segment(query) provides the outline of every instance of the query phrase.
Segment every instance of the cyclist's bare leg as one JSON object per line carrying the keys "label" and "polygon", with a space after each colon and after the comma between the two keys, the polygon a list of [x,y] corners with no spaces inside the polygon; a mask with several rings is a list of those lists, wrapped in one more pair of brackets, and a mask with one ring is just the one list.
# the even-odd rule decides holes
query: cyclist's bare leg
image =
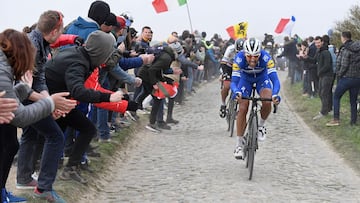
{"label": "cyclist's bare leg", "polygon": [[221,90],[221,95],[222,105],[225,105],[226,103],[226,99],[228,95],[230,87],[230,81],[225,80],[224,82],[223,80],[223,88]]}
{"label": "cyclist's bare leg", "polygon": [[[262,107],[260,111],[261,118],[264,120],[266,120],[268,117],[271,111],[271,102],[269,101],[262,101]],[[263,98],[271,98],[272,96],[272,90],[268,88],[263,88],[260,92],[260,97]]]}
{"label": "cyclist's bare leg", "polygon": [[239,109],[236,120],[237,132],[237,136],[243,136],[245,131],[246,125],[246,115],[248,111],[248,108],[249,102],[250,101],[241,99],[239,103]]}

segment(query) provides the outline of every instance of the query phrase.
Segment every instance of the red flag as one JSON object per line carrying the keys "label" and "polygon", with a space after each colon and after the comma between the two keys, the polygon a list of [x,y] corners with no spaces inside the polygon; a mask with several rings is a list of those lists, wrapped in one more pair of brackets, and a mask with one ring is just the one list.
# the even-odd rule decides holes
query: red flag
{"label": "red flag", "polygon": [[226,30],[229,35],[232,39],[236,40],[236,39],[234,31],[234,26],[228,26],[230,27],[226,28]]}
{"label": "red flag", "polygon": [[168,97],[173,98],[177,95],[179,83],[175,82],[172,84],[168,84],[164,82],[158,82],[157,84],[159,88],[160,89],[154,90],[152,91],[152,95],[158,98],[158,99],[162,99]]}
{"label": "red flag", "polygon": [[168,10],[167,6],[164,0],[154,0],[152,3],[153,6],[157,14],[158,13],[169,11]]}

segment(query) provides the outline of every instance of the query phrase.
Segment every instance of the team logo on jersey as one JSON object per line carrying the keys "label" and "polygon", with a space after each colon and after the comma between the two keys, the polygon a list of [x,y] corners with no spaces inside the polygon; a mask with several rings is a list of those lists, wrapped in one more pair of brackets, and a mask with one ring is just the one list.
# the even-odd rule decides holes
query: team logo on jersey
{"label": "team logo on jersey", "polygon": [[242,93],[245,93],[246,87],[244,86],[243,85],[240,89]]}
{"label": "team logo on jersey", "polygon": [[275,65],[273,60],[271,58],[267,63],[267,68],[273,68]]}
{"label": "team logo on jersey", "polygon": [[240,68],[235,62],[232,67],[232,70],[235,71],[239,71],[240,69]]}

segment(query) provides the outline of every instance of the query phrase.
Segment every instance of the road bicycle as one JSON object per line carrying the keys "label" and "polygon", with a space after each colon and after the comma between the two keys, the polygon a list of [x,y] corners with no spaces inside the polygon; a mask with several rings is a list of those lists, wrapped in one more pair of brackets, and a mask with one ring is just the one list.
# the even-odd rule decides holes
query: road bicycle
{"label": "road bicycle", "polygon": [[[230,132],[229,136],[231,137],[233,136],[235,123],[237,111],[237,102],[234,98],[233,100],[233,94],[231,90],[229,90],[230,94],[229,93],[227,101],[226,103],[225,116],[227,124],[227,131],[231,131]],[[221,85],[220,89],[222,89],[224,85],[224,78],[222,78],[221,81]]]}
{"label": "road bicycle", "polygon": [[[270,98],[261,98],[257,96],[256,97],[255,91],[256,93],[256,87],[254,83],[252,90],[251,96],[249,97],[244,97],[243,95],[242,99],[245,99],[250,101],[251,105],[250,113],[247,122],[247,132],[245,136],[246,143],[243,149],[244,154],[244,158],[246,161],[246,168],[248,168],[249,172],[249,180],[251,180],[253,175],[253,171],[255,158],[255,153],[259,146],[258,145],[258,135],[257,137],[258,129],[258,113],[260,110],[260,104],[257,103],[260,101],[272,101],[272,99]],[[273,113],[277,113],[276,112],[277,105],[273,105],[274,108]]]}

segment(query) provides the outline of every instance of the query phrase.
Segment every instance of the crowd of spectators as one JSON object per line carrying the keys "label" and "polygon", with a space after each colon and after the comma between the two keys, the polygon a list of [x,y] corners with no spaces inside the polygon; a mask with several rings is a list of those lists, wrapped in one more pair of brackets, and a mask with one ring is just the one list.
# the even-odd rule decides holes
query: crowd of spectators
{"label": "crowd of spectators", "polygon": [[[57,177],[63,180],[74,180],[85,185],[88,181],[81,173],[93,173],[89,157],[101,157],[92,144],[96,142],[103,143],[112,142],[112,137],[135,121],[137,127],[143,127],[154,132],[170,130],[172,126],[181,122],[173,111],[175,107],[181,109],[189,97],[196,96],[196,88],[203,83],[218,79],[220,72],[220,60],[228,45],[234,44],[234,39],[222,39],[217,33],[210,37],[204,32],[184,30],[170,32],[168,38],[156,43],[152,43],[157,30],[152,30],[151,25],[144,25],[139,32],[132,25],[135,18],[128,12],[116,14],[112,12],[109,5],[103,1],[94,1],[90,6],[86,17],[79,16],[68,25],[63,24],[63,12],[50,10],[40,15],[38,22],[20,32],[12,29],[8,29],[0,33],[0,69],[1,73],[0,94],[1,196],[1,203],[26,200],[11,193],[5,188],[12,161],[18,152],[16,185],[17,189],[32,189],[35,197],[50,202],[67,202],[55,192],[53,185]],[[313,119],[320,119],[334,110],[334,118],[327,126],[340,125],[339,102],[345,91],[350,90],[351,113],[351,124],[357,124],[356,106],[356,99],[359,91],[360,69],[349,62],[354,52],[348,51],[352,42],[350,32],[342,32],[343,45],[335,50],[328,35],[311,37],[302,40],[299,36],[285,37],[281,53],[277,55],[279,46],[274,42],[271,35],[266,35],[262,46],[276,59],[285,56],[288,61],[288,75],[292,83],[303,82],[303,96],[313,97],[318,96],[321,100],[321,110]],[[149,114],[148,123],[144,127],[138,122],[140,113]],[[19,146],[16,127],[22,127]],[[333,96],[332,88],[336,77],[337,87]]]}

